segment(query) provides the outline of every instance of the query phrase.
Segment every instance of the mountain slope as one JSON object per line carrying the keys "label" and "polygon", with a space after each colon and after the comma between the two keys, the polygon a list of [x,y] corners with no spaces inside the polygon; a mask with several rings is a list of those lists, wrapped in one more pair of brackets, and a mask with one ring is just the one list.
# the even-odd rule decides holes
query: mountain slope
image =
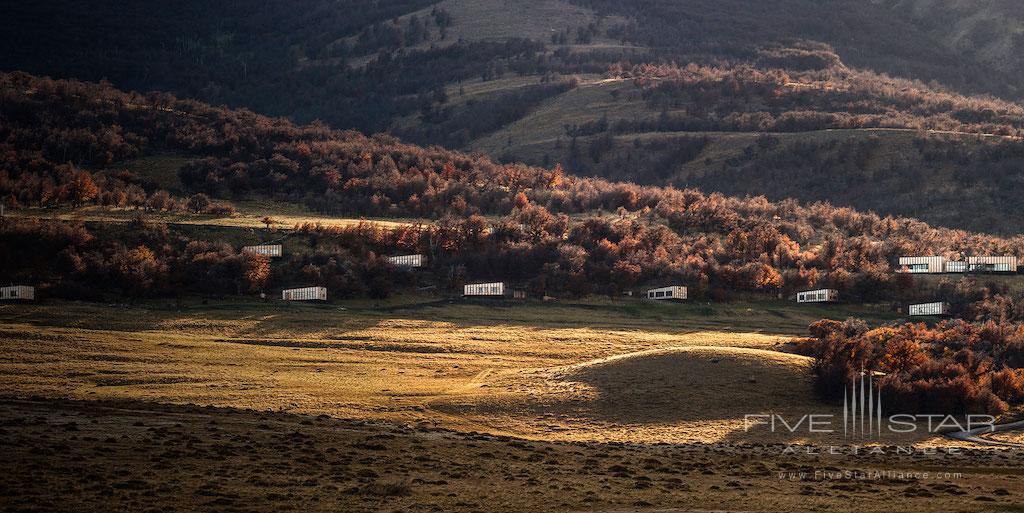
{"label": "mountain slope", "polygon": [[[182,208],[201,217],[213,196],[216,200],[265,200],[301,204],[320,212],[392,218],[427,218],[430,224],[381,230],[366,226],[346,227],[298,226],[292,233],[309,241],[313,252],[285,260],[289,279],[311,283],[333,281],[338,287],[387,291],[387,264],[379,255],[409,252],[428,254],[433,284],[451,290],[466,280],[504,280],[526,286],[538,297],[550,291],[565,295],[616,294],[642,284],[686,283],[691,297],[724,298],[736,293],[784,294],[815,286],[837,287],[847,297],[865,301],[907,299],[918,293],[914,280],[890,272],[897,255],[940,254],[956,258],[976,254],[1024,254],[1024,238],[1007,239],[933,227],[913,219],[884,217],[829,205],[730,197],[687,190],[611,182],[518,164],[498,164],[482,156],[404,144],[390,137],[331,130],[320,124],[302,126],[244,111],[234,111],[162,94],[141,95],[121,92],[106,85],[53,80],[17,73],[0,75],[0,195],[14,221],[2,224],[1,279],[25,278],[87,284],[98,276],[114,276],[131,293],[172,293],[170,273],[213,264],[204,255],[227,266],[208,270],[239,289],[250,279],[239,277],[241,261],[236,251],[168,235],[165,228],[145,226],[144,212]],[[88,206],[95,208],[138,212],[127,239],[123,227],[98,227],[94,234],[82,225],[21,221],[19,211]],[[187,200],[170,198],[159,186],[173,181],[132,172],[140,158],[178,154],[176,174]],[[151,173],[175,171],[167,166]]]}
{"label": "mountain slope", "polygon": [[897,15],[891,7],[875,2],[852,2],[843,0],[639,0],[628,2],[609,0],[573,0],[578,4],[593,8],[599,13],[626,17],[636,21],[623,35],[624,39],[637,42],[676,56],[702,52],[743,58],[763,45],[800,39],[818,41],[834,47],[842,59],[854,66],[926,81],[935,80],[966,92],[983,92],[1013,96],[1020,94],[1010,76],[944,43],[944,35],[931,33],[921,18]]}
{"label": "mountain slope", "polygon": [[1013,77],[1019,77],[1024,68],[1024,64],[1019,57],[1024,51],[1024,4],[1011,0],[874,0],[878,4],[885,7],[891,12],[919,26],[947,47],[974,61],[986,64]]}
{"label": "mountain slope", "polygon": [[492,79],[511,74],[536,77],[604,71],[622,58],[637,62],[753,60],[762,47],[802,39],[819,41],[835,47],[840,58],[851,65],[914,79],[935,80],[960,90],[1015,96],[1013,70],[961,51],[931,32],[922,19],[897,14],[899,7],[867,2],[792,0],[753,1],[749,0],[643,0],[627,3],[598,0],[484,0],[403,0],[395,3],[366,0],[270,0],[254,8],[248,2],[186,0],[172,5],[146,0],[126,4],[106,0],[85,5],[67,0],[46,0],[9,6],[9,27],[0,37],[0,68],[68,78],[109,79],[117,86],[135,90],[164,90],[210,102],[246,107],[271,115],[287,115],[300,122],[322,119],[337,127],[374,131],[390,129],[396,120],[422,110],[445,109],[441,88],[481,77]]}
{"label": "mountain slope", "polygon": [[[1012,234],[1024,231],[1024,220],[1015,214],[1020,192],[1018,145],[1024,116],[1018,103],[976,94],[1015,98],[1022,73],[1013,58],[1019,7],[994,0],[972,3],[949,0],[877,0],[873,2],[790,0],[643,0],[627,3],[598,0],[404,0],[396,3],[365,0],[273,0],[259,4],[189,0],[171,6],[149,0],[130,3],[44,0],[10,6],[11,27],[0,36],[0,69],[22,69],[55,76],[109,81],[125,90],[167,90],[182,96],[306,122],[321,119],[331,127],[390,133],[412,143],[481,152],[503,162],[521,162],[550,168],[560,163],[569,173],[659,185],[695,186],[734,194],[765,194],[774,199],[823,200],[886,214],[915,216],[945,226]],[[982,37],[988,27],[999,37]]]}

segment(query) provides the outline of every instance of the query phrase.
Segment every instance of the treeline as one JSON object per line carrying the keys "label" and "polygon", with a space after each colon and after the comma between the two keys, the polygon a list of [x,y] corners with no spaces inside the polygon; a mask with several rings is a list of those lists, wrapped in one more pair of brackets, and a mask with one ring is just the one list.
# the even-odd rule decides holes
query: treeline
{"label": "treeline", "polygon": [[[376,1],[372,0],[270,0],[257,5],[235,0],[214,3],[188,0],[173,4],[142,0],[126,4],[105,0],[84,5],[66,0],[46,0],[15,5],[5,12],[11,26],[0,38],[7,51],[0,54],[0,69],[96,81],[107,79],[122,88],[143,91],[161,90],[215,104],[244,108],[305,123],[320,119],[335,128],[352,128],[368,133],[389,132],[416,143],[460,147],[501,125],[522,115],[553,90],[539,88],[530,94],[508,94],[469,106],[447,101],[445,93],[464,81],[522,75],[541,77],[601,72],[625,58],[656,65],[691,62],[729,66],[743,64],[808,74],[838,65],[838,55],[802,40],[822,41],[838,49],[838,54],[854,65],[927,81],[936,79],[969,92],[1019,94],[1006,85],[1018,82],[973,59],[946,49],[931,36],[873,3],[851,4],[839,1],[777,0],[752,10],[748,2],[646,0],[624,4],[602,0],[577,0],[603,14],[624,15],[627,19],[610,26],[601,20],[553,34],[550,41],[517,39],[465,41],[448,36],[453,16],[433,0]],[[745,116],[738,104],[729,117],[670,112],[658,119],[612,124],[619,131],[699,129],[803,130],[816,126],[867,126],[917,123],[918,116],[894,120],[891,112],[856,112],[850,116],[816,108],[797,108],[803,103],[814,103],[813,90],[785,99],[796,104],[791,114],[770,113],[754,102]],[[962,117],[936,118],[934,124],[1000,125],[1004,120],[969,108]],[[602,35],[628,44],[577,49],[551,45],[585,44]],[[501,106],[499,118],[478,114]]]}
{"label": "treeline", "polygon": [[42,296],[101,301],[124,301],[160,297],[255,295],[263,291],[272,298],[281,288],[312,285],[329,286],[332,297],[345,298],[357,296],[386,297],[395,284],[408,285],[405,275],[392,269],[385,260],[357,245],[344,247],[324,243],[272,264],[267,257],[243,252],[222,240],[197,239],[164,224],[150,223],[140,216],[127,225],[8,219],[0,220],[0,278],[3,283],[27,283],[36,286]]}
{"label": "treeline", "polygon": [[[430,218],[458,224],[465,218],[482,224],[480,246],[455,244],[450,250],[466,252],[455,264],[465,267],[467,276],[529,281],[544,277],[556,290],[574,293],[611,292],[634,283],[682,281],[713,296],[743,289],[781,294],[806,286],[831,286],[862,300],[892,298],[901,286],[889,269],[899,255],[1024,254],[1024,238],[1007,239],[936,228],[915,220],[879,216],[820,203],[804,206],[791,200],[772,203],[763,198],[732,198],[690,190],[643,186],[570,176],[559,168],[543,169],[516,164],[500,165],[480,156],[403,144],[392,138],[329,130],[321,125],[302,126],[241,111],[216,108],[164,94],[142,95],[118,92],[108,86],[37,78],[22,74],[0,75],[0,197],[10,206],[57,205],[68,202],[103,204],[102,195],[72,199],[42,195],[39,183],[62,183],[67,170],[103,186],[108,195],[118,195],[141,182],[119,167],[120,160],[159,151],[194,155],[178,174],[192,198],[185,202],[200,209],[210,201],[199,194],[221,199],[257,197],[304,203],[321,212],[365,216]],[[80,145],[47,144],[77,133],[86,135]],[[380,246],[373,251],[391,251],[392,246]],[[119,137],[94,137],[109,132]]]}
{"label": "treeline", "polygon": [[[843,0],[772,0],[754,4],[748,0],[641,0],[630,2],[610,0],[572,0],[572,2],[597,10],[599,14],[624,16],[632,21],[616,28],[614,36],[623,41],[656,49],[661,62],[687,62],[697,55],[751,62],[759,59],[758,49],[777,43],[787,45],[795,40],[817,41],[834,47],[842,60],[857,67],[928,82],[937,81],[967,93],[987,93],[1015,99],[1021,94],[1014,86],[1020,80],[975,56],[955,49],[947,25],[933,33],[921,26],[934,22],[921,23],[897,9],[890,8],[877,2],[850,2]],[[933,9],[921,10],[931,17]]]}
{"label": "treeline", "polygon": [[766,63],[776,64],[785,56],[784,63],[793,66],[799,55],[813,55],[803,67],[827,66],[799,71],[778,67],[729,66],[621,65],[613,66],[609,72],[612,76],[632,79],[650,108],[663,112],[660,119],[646,121],[621,121],[608,127],[615,131],[713,131],[790,132],[820,130],[828,128],[905,128],[1019,136],[1024,126],[1024,109],[1017,104],[991,98],[971,97],[946,92],[922,83],[846,68],[827,47],[799,52],[797,48],[764,49]]}
{"label": "treeline", "polygon": [[[882,243],[863,236],[843,239],[835,232],[816,247],[796,242],[813,236],[813,229],[793,223],[772,224],[726,211],[729,199],[690,192],[693,202],[687,213],[660,221],[657,214],[574,217],[552,213],[520,196],[511,214],[494,220],[477,215],[444,217],[434,223],[402,225],[386,228],[369,223],[342,228],[306,224],[272,235],[287,246],[285,257],[271,262],[243,253],[216,234],[197,240],[181,228],[146,222],[142,213],[130,225],[69,223],[11,219],[0,220],[0,281],[34,284],[54,297],[101,299],[114,295],[129,298],[246,294],[295,286],[327,285],[333,298],[386,297],[397,288],[419,285],[433,287],[443,293],[458,293],[463,283],[482,280],[502,281],[526,287],[532,296],[580,297],[595,294],[615,295],[649,284],[685,283],[692,299],[728,300],[740,293],[786,296],[808,288],[836,287],[847,300],[869,302],[903,300],[919,293],[910,275],[892,273],[889,262],[904,250],[898,238]],[[951,302],[956,313],[971,320],[1006,322],[1022,318],[1023,306],[995,284],[981,287],[967,281],[942,287],[933,298]],[[412,253],[426,254],[429,265],[412,273],[391,267],[382,256]],[[808,214],[822,219],[840,213],[818,204]],[[731,218],[732,229],[717,224],[720,214]],[[769,203],[760,206],[776,212]]]}
{"label": "treeline", "polygon": [[[477,41],[454,40],[447,35],[453,17],[434,0],[377,1],[373,0],[270,0],[256,5],[242,1],[210,2],[191,0],[169,4],[142,0],[126,5],[111,1],[98,1],[86,6],[66,0],[45,0],[12,6],[5,13],[12,26],[0,38],[7,51],[0,55],[0,69],[92,81],[108,80],[124,90],[165,91],[214,104],[248,108],[267,115],[288,117],[304,124],[318,119],[334,127],[373,133],[400,129],[395,122],[423,111],[433,114],[417,120],[424,127],[400,134],[421,144],[452,144],[462,141],[464,134],[448,140],[447,130],[481,132],[480,119],[471,117],[472,110],[445,124],[444,112],[450,108],[438,92],[456,83],[477,79],[491,80],[510,74],[544,76],[550,74],[599,73],[623,54],[550,52],[545,42],[520,39]],[[506,116],[524,111],[535,96],[507,96],[502,108],[515,107]]]}
{"label": "treeline", "polygon": [[1024,144],[1014,140],[979,140],[938,135],[904,134],[900,137],[872,135],[815,139],[763,134],[728,158],[675,178],[673,182],[730,195],[762,194],[773,200],[792,198],[805,202],[828,200],[836,204],[850,205],[884,214],[914,216],[932,224],[1000,234],[1016,234],[1024,230],[1024,213],[1017,208],[1024,189],[1019,172],[1024,163]]}
{"label": "treeline", "polygon": [[968,277],[957,282],[942,282],[931,297],[935,300],[949,303],[951,316],[973,322],[994,322],[1001,325],[1013,323],[1024,324],[1024,297],[1011,291],[1007,285],[979,277]]}
{"label": "treeline", "polygon": [[[393,113],[382,99],[377,101],[374,87],[387,87],[388,81],[373,82],[389,67],[384,63],[362,72],[347,69],[344,63],[349,56],[367,53],[370,44],[390,55],[418,32],[415,27],[401,26],[397,42],[385,36],[396,17],[430,6],[437,0],[408,0],[381,2],[374,0],[305,0],[301,2],[274,0],[258,3],[233,0],[212,3],[200,0],[187,0],[170,4],[152,1],[125,3],[105,0],[86,5],[64,0],[48,0],[12,5],[5,13],[12,29],[0,36],[6,50],[0,57],[0,68],[95,81],[107,78],[123,88],[142,91],[167,90],[213,103],[247,107],[270,115],[288,115],[307,121],[319,118],[344,127],[379,130]],[[422,32],[444,24],[432,18],[416,22]],[[28,46],[20,41],[35,41]]]}
{"label": "treeline", "polygon": [[921,324],[907,324],[869,329],[863,321],[851,319],[844,322],[820,321],[809,326],[813,341],[806,349],[815,357],[813,367],[816,389],[822,397],[838,401],[855,381],[872,376],[886,411],[907,414],[1000,414],[1024,402],[1024,326],[1018,323],[947,321],[931,328]]}

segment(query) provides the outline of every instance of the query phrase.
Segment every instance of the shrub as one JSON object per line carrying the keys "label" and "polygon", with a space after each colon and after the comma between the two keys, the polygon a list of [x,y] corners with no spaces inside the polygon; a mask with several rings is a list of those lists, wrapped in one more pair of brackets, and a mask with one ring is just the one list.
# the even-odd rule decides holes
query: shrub
{"label": "shrub", "polygon": [[919,324],[881,327],[869,330],[863,322],[851,319],[841,323],[834,321],[818,321],[808,326],[813,340],[805,345],[814,358],[812,368],[816,390],[823,398],[835,400],[865,372],[882,373],[877,385],[885,403],[903,414],[936,414],[1005,413],[1011,405],[1024,403],[1024,370],[1019,369],[1020,325],[947,321],[932,328]]}

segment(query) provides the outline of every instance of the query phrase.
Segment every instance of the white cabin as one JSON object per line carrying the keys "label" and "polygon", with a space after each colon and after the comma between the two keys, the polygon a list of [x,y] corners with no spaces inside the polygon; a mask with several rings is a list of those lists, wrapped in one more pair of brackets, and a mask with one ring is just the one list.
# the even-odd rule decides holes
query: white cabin
{"label": "white cabin", "polygon": [[464,285],[464,291],[463,296],[470,297],[502,297],[505,295],[506,287],[504,283],[500,282],[488,283],[468,284]]}
{"label": "white cabin", "polygon": [[327,287],[302,287],[304,288],[287,289],[282,291],[282,299],[286,301],[327,301]]}
{"label": "white cabin", "polygon": [[266,244],[264,245],[255,245],[245,246],[241,249],[243,253],[256,254],[263,255],[272,258],[277,258],[283,256],[283,249],[281,244]]}
{"label": "white cabin", "polygon": [[839,294],[837,290],[833,289],[820,289],[816,290],[797,292],[797,303],[810,303],[833,302],[838,301]]}
{"label": "white cabin", "polygon": [[967,262],[969,270],[973,272],[1017,272],[1018,260],[1016,256],[974,256],[968,257]]}
{"label": "white cabin", "polygon": [[425,255],[419,254],[413,254],[411,255],[405,255],[391,256],[387,257],[387,261],[391,264],[397,267],[402,267],[419,268],[424,266],[426,259]]}
{"label": "white cabin", "polygon": [[670,286],[647,290],[646,298],[652,300],[683,300],[687,299],[687,287],[683,286]]}
{"label": "white cabin", "polygon": [[33,286],[15,285],[14,286],[0,287],[0,300],[12,300],[31,301],[35,299],[35,292]]}
{"label": "white cabin", "polygon": [[948,315],[950,310],[950,304],[943,302],[930,302],[932,303],[912,304],[908,306],[908,316],[939,316]]}
{"label": "white cabin", "polygon": [[968,271],[968,266],[967,262],[961,261],[946,261],[944,267],[944,271],[947,273],[964,273]]}
{"label": "white cabin", "polygon": [[922,273],[932,274],[936,274],[945,272],[946,259],[941,256],[917,256],[913,257],[899,257],[899,271],[905,273],[924,274]]}

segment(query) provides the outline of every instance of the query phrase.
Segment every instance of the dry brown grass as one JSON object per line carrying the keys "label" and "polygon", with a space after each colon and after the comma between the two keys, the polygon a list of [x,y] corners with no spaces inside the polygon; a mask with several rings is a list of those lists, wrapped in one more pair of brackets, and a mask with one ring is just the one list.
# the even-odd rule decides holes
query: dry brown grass
{"label": "dry brown grass", "polygon": [[[797,439],[793,436],[743,432],[743,415],[777,410],[797,414],[835,410],[816,401],[809,390],[806,359],[777,351],[815,314],[793,308],[768,314],[762,305],[731,305],[709,315],[697,305],[651,305],[640,301],[498,307],[479,304],[348,304],[348,308],[235,302],[195,307],[183,312],[158,307],[111,307],[73,303],[0,307],[4,361],[0,361],[0,385],[9,395],[105,399],[132,399],[168,403],[187,403],[393,421],[550,440],[697,441]],[[774,326],[775,333],[753,333],[753,326]],[[732,322],[736,332],[714,328]]]}
{"label": "dry brown grass", "polygon": [[[174,310],[159,303],[131,307],[73,303],[0,306],[0,422],[0,443],[7,449],[0,461],[0,489],[11,509],[98,511],[151,509],[169,511],[503,511],[838,511],[856,505],[857,511],[988,511],[994,506],[1012,508],[1024,487],[1013,450],[967,449],[960,453],[869,454],[848,452],[850,441],[743,431],[743,413],[826,413],[835,408],[817,402],[810,390],[806,358],[779,352],[805,318],[822,312],[771,303],[709,307],[598,300],[557,305],[424,304],[414,297],[382,304],[358,301],[322,306],[229,301]],[[802,445],[787,453],[778,442],[824,444],[838,441],[847,447],[835,455]],[[822,472],[862,472],[866,477],[828,477]],[[941,440],[901,439],[889,442],[947,443]],[[731,322],[733,332],[715,328]]]}
{"label": "dry brown grass", "polygon": [[[1008,451],[970,451],[957,455],[869,456],[783,455],[770,446],[551,443],[279,413],[164,405],[135,401],[0,400],[0,442],[5,449],[0,462],[0,482],[5,510],[144,511],[441,511],[450,512],[601,511],[858,511],[863,512],[1012,511],[1024,490],[1015,454]],[[918,475],[827,479],[820,472],[899,472]]]}
{"label": "dry brown grass", "polygon": [[353,218],[320,215],[306,210],[300,206],[269,201],[242,201],[233,204],[237,210],[234,215],[194,214],[177,212],[147,211],[130,208],[117,208],[98,206],[74,208],[25,208],[6,212],[9,217],[91,222],[127,223],[141,215],[146,221],[182,225],[251,229],[255,228],[266,229],[264,218],[269,217],[274,221],[272,225],[274,229],[291,229],[300,224],[309,223],[340,227],[356,226],[361,223],[370,224],[386,229],[401,226],[431,222],[412,219],[375,219]]}

